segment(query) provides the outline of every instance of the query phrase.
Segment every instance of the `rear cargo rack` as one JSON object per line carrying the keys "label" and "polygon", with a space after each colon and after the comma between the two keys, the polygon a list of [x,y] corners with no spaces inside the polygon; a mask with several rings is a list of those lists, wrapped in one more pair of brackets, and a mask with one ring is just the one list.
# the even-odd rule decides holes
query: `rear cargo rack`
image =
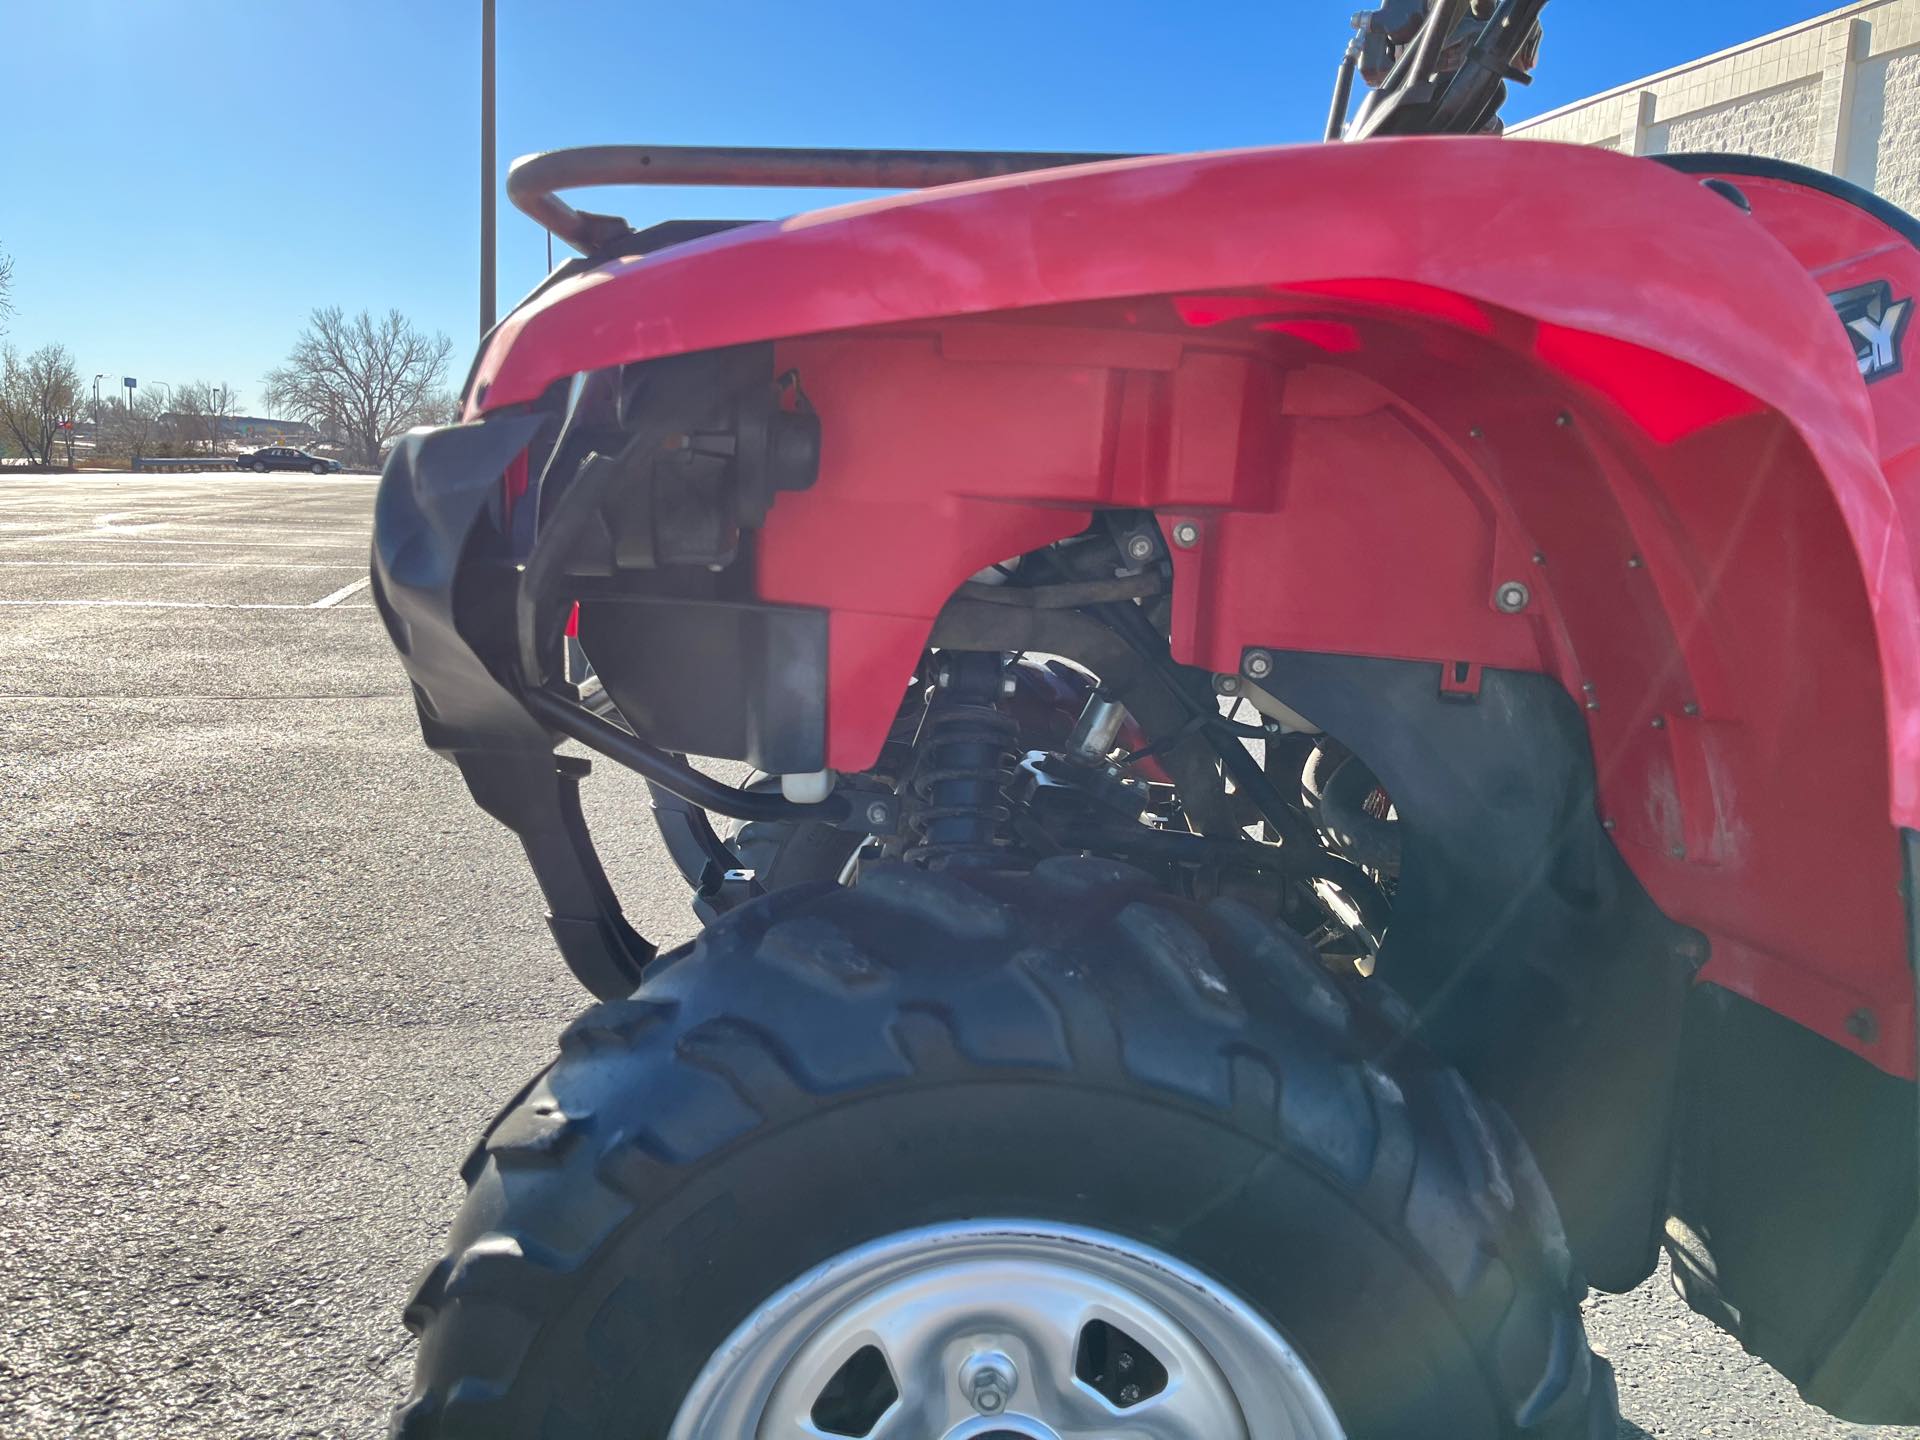
{"label": "rear cargo rack", "polygon": [[558,198],[558,191],[577,188],[638,185],[865,189],[892,190],[918,189],[1033,171],[1139,157],[1125,154],[1097,153],[606,145],[555,150],[518,158],[509,169],[506,191],[516,207],[581,253],[590,255],[628,234],[632,227],[623,218],[579,210]]}

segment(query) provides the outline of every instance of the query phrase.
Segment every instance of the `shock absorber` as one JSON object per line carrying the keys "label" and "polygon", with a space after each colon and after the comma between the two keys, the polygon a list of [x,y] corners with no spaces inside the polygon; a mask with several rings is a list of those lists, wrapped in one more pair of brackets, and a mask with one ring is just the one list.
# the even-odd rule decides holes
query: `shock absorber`
{"label": "shock absorber", "polygon": [[1013,778],[1019,730],[1016,721],[1001,709],[1008,673],[1004,654],[979,652],[942,652],[937,660],[935,684],[918,734],[907,786],[906,821],[916,840],[904,853],[905,859],[930,869],[1000,863],[1008,854],[1006,826],[1012,812],[1005,789]]}

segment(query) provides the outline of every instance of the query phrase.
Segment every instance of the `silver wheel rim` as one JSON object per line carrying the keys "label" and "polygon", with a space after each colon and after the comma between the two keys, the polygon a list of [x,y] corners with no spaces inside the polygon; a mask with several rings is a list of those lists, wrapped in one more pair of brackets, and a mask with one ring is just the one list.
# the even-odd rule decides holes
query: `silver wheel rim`
{"label": "silver wheel rim", "polygon": [[[713,1354],[681,1406],[668,1440],[1049,1440],[1339,1440],[1344,1436],[1326,1396],[1300,1356],[1266,1320],[1212,1280],[1150,1247],[1105,1232],[1040,1222],[996,1221],[921,1229],[878,1239],[826,1262],[770,1298]],[[884,1359],[894,1395],[883,1411],[851,1418],[819,1410],[852,1365],[873,1363],[870,1350]],[[1107,1339],[1104,1366],[1094,1375],[1088,1337]]]}

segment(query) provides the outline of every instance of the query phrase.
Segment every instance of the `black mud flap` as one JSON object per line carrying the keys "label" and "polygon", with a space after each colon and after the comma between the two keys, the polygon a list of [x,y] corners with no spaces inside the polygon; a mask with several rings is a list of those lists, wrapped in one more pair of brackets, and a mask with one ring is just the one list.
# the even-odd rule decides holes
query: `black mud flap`
{"label": "black mud flap", "polygon": [[595,854],[581,811],[578,788],[585,762],[555,757],[553,738],[502,679],[513,666],[515,589],[510,566],[484,564],[489,553],[500,553],[502,476],[507,466],[551,420],[544,416],[509,413],[480,422],[411,432],[395,447],[382,474],[376,502],[372,572],[374,602],[408,672],[425,741],[456,764],[480,807],[518,835],[547,903],[548,923],[570,969],[594,995],[609,1000],[630,994],[654,949],[625,920]]}
{"label": "black mud flap", "polygon": [[[1751,1002],[1714,987],[1702,987],[1689,1006],[1674,1207],[1668,1241],[1676,1287],[1689,1303],[1791,1379],[1810,1402],[1843,1419],[1864,1424],[1920,1424],[1920,1089]],[[1902,831],[1900,874],[1907,905],[1909,957],[1920,993],[1920,833]]]}
{"label": "black mud flap", "polygon": [[1920,1230],[1916,1230],[1916,1088],[1779,1015],[1718,987],[1701,986],[1689,1004],[1676,1150],[1676,1185],[1667,1241],[1675,1285],[1687,1302],[1796,1384],[1808,1401],[1845,1420],[1868,1424],[1920,1424]]}

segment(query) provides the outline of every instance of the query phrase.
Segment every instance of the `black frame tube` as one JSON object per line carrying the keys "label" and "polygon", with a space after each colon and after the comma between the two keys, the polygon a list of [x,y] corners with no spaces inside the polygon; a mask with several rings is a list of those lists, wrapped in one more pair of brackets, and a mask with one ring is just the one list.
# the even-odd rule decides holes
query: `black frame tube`
{"label": "black frame tube", "polygon": [[850,806],[845,796],[837,793],[818,803],[793,802],[780,795],[750,792],[709,777],[669,752],[652,745],[571,700],[548,691],[532,690],[520,696],[528,712],[551,728],[638,773],[649,782],[701,808],[741,820],[811,819],[837,825],[850,817]]}
{"label": "black frame tube", "polygon": [[1357,38],[1345,51],[1339,67],[1324,138],[1327,142],[1336,142],[1342,139],[1350,106],[1354,80],[1360,55],[1360,43]]}
{"label": "black frame tube", "polygon": [[629,232],[631,227],[621,218],[581,211],[557,198],[557,190],[605,186],[696,186],[910,190],[1054,168],[1139,157],[1110,153],[673,146],[628,144],[569,148],[520,157],[510,166],[506,188],[513,205],[583,254],[590,254]]}

